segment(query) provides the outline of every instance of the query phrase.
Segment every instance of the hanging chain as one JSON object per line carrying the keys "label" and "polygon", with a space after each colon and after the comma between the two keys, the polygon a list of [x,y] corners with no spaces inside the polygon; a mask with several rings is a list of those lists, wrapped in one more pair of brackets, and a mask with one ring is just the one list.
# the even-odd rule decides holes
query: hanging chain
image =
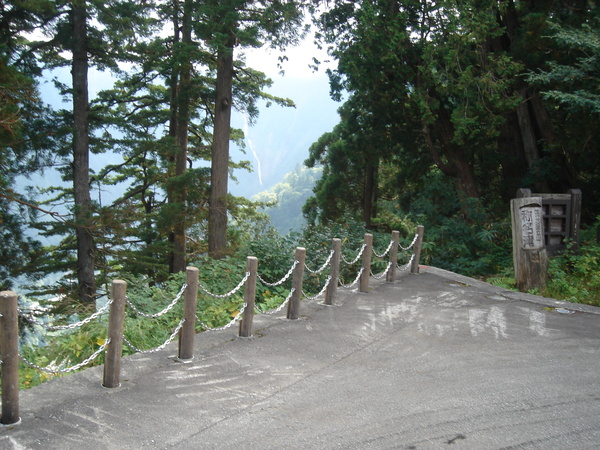
{"label": "hanging chain", "polygon": [[413,247],[416,242],[416,241],[418,237],[418,233],[416,233],[411,244],[407,247],[406,248],[399,244],[399,247],[403,250],[408,250]]}
{"label": "hanging chain", "polygon": [[248,304],[244,303],[242,307],[236,316],[227,324],[221,327],[218,327],[214,328],[207,325],[203,322],[200,319],[196,314],[196,316],[197,322],[207,331],[221,331],[226,329],[230,327],[242,318],[242,316]]}
{"label": "hanging chain", "polygon": [[187,288],[187,284],[184,283],[182,287],[177,295],[171,303],[163,310],[155,314],[147,314],[139,310],[134,304],[130,302],[129,297],[126,298],[127,305],[133,309],[135,313],[147,318],[153,318],[151,319],[157,318],[165,314],[171,310],[177,303],[181,298]]}
{"label": "hanging chain", "polygon": [[282,303],[278,308],[271,310],[267,311],[263,311],[260,309],[255,307],[255,311],[256,311],[261,314],[270,315],[276,314],[276,313],[280,312],[283,308],[290,300],[294,292],[295,292],[295,288],[292,288],[288,296]]}
{"label": "hanging chain", "polygon": [[392,266],[392,262],[390,261],[387,266],[385,270],[379,275],[375,275],[371,270],[371,276],[376,279],[379,280],[384,278],[385,277]]}
{"label": "hanging chain", "polygon": [[318,270],[314,271],[309,268],[305,262],[305,267],[307,271],[311,273],[316,274],[320,273],[325,270],[325,269],[329,264],[334,254],[334,252],[332,249],[327,259],[323,265]]}
{"label": "hanging chain", "polygon": [[258,279],[264,284],[267,286],[271,287],[275,287],[284,283],[291,275],[296,267],[299,263],[300,262],[296,260],[290,269],[287,273],[282,279],[277,282],[273,283],[270,283],[264,280],[261,276],[257,274]]}
{"label": "hanging chain", "polygon": [[311,297],[307,296],[305,292],[303,291],[302,293],[305,299],[310,300],[314,300],[318,297],[322,295],[326,290],[332,278],[333,277],[329,276],[328,277],[323,287],[319,293],[314,296]]}
{"label": "hanging chain", "polygon": [[157,352],[164,349],[168,345],[173,341],[181,329],[186,319],[182,318],[178,325],[168,339],[161,345],[155,348],[147,350],[142,350],[132,345],[128,339],[123,336],[123,340],[129,348],[135,351],[135,352],[145,354]]}
{"label": "hanging chain", "polygon": [[387,248],[382,254],[378,254],[373,247],[373,254],[377,257],[382,258],[386,256],[390,251],[393,245],[394,241],[392,240],[391,240]]}
{"label": "hanging chain", "polygon": [[413,261],[415,257],[415,254],[413,253],[410,259],[406,265],[402,267],[398,265],[397,264],[397,269],[401,271],[405,271],[409,268]]}
{"label": "hanging chain", "polygon": [[346,264],[351,265],[355,264],[360,258],[362,255],[364,251],[367,246],[366,244],[363,244],[357,255],[353,261],[348,261],[344,256],[342,252],[341,257],[342,259]]}
{"label": "hanging chain", "polygon": [[46,367],[42,367],[31,362],[21,355],[19,355],[20,359],[28,365],[36,369],[46,373],[67,373],[75,371],[87,365],[97,357],[101,353],[105,350],[106,346],[111,342],[110,338],[108,338],[103,345],[102,345],[89,357],[80,363],[76,365],[69,368],[59,369],[50,369]]}
{"label": "hanging chain", "polygon": [[104,313],[108,310],[113,301],[112,299],[109,299],[106,304],[106,305],[99,309],[99,310],[88,317],[78,322],[66,325],[60,325],[54,326],[45,324],[26,314],[19,312],[19,315],[24,318],[31,323],[41,326],[51,331],[65,330],[70,329],[74,329],[82,326],[90,322],[98,317]]}
{"label": "hanging chain", "polygon": [[340,286],[344,288],[348,289],[357,284],[364,270],[365,269],[361,267],[355,279],[352,283],[345,285],[339,280],[338,281]]}
{"label": "hanging chain", "polygon": [[205,288],[202,284],[199,284],[200,289],[206,294],[215,298],[227,298],[231,296],[237,292],[244,284],[248,279],[250,275],[250,272],[246,272],[245,276],[241,281],[234,289],[227,293],[221,295],[212,293]]}

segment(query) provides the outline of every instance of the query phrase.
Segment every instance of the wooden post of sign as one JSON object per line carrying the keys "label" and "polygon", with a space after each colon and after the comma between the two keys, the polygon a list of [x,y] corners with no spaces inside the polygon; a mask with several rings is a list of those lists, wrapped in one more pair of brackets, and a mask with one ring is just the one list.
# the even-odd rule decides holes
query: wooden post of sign
{"label": "wooden post of sign", "polygon": [[337,238],[332,238],[332,247],[333,255],[330,262],[330,280],[325,293],[325,299],[324,303],[327,305],[333,305],[335,295],[339,279],[339,272],[341,249],[341,239]]}
{"label": "wooden post of sign", "polygon": [[10,291],[1,291],[0,296],[0,356],[2,364],[1,376],[2,402],[2,412],[0,423],[7,425],[13,424],[20,421],[19,412],[19,377],[18,368],[19,364],[18,345],[19,341],[18,330],[18,310],[17,293]]}
{"label": "wooden post of sign", "polygon": [[513,247],[513,262],[517,287],[522,293],[534,289],[542,289],[546,287],[548,260],[544,240],[542,197],[523,197],[511,200],[511,212]]}
{"label": "wooden post of sign", "polygon": [[373,235],[367,232],[364,236],[364,244],[365,246],[362,257],[362,271],[359,282],[359,292],[367,293],[369,289],[369,281],[371,273],[371,265],[373,246]]}
{"label": "wooden post of sign", "polygon": [[186,286],[184,299],[183,316],[184,321],[179,334],[179,339],[178,358],[182,360],[188,360],[193,358],[194,354],[194,346],[196,318],[197,298],[199,282],[199,269],[195,267],[186,267]]}
{"label": "wooden post of sign", "polygon": [[399,243],[399,231],[392,231],[391,239],[392,241],[392,245],[390,251],[389,262],[390,266],[386,275],[386,282],[394,282],[396,277],[396,271],[398,255]]}
{"label": "wooden post of sign", "polygon": [[121,365],[124,319],[124,312],[126,300],[126,282],[122,280],[113,280],[111,293],[112,303],[110,306],[108,330],[108,338],[111,341],[108,343],[105,357],[103,381],[102,385],[107,388],[115,388],[120,386]]}
{"label": "wooden post of sign", "polygon": [[424,231],[424,225],[417,225],[417,239],[414,246],[414,256],[411,267],[410,272],[412,274],[418,274],[419,272],[420,259],[421,255],[423,239]]}
{"label": "wooden post of sign", "polygon": [[297,320],[299,317],[300,302],[302,294],[303,277],[306,253],[305,248],[297,247],[295,255],[296,266],[294,269],[292,277],[292,287],[294,290],[288,303],[287,318],[291,320]]}
{"label": "wooden post of sign", "polygon": [[582,193],[580,189],[570,189],[566,192],[571,195],[571,209],[570,226],[572,242],[573,246],[572,248],[575,252],[579,251],[579,242],[580,238],[579,233],[580,229],[581,209],[582,197]]}
{"label": "wooden post of sign", "polygon": [[249,256],[247,259],[247,271],[250,275],[246,281],[244,288],[244,300],[245,308],[239,329],[239,337],[249,338],[252,334],[252,328],[254,315],[256,288],[256,284],[258,268],[258,258]]}

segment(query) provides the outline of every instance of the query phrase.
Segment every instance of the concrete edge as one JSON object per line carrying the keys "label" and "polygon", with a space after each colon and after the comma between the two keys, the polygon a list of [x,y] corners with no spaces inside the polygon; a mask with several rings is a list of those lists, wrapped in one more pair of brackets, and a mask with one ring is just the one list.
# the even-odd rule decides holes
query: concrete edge
{"label": "concrete edge", "polygon": [[600,315],[600,307],[563,301],[505,289],[494,285],[446,270],[430,266],[424,266],[419,266],[422,273],[431,273],[447,279],[451,280],[471,286],[487,289],[492,289],[496,290],[496,294],[510,299],[523,301],[540,305],[545,307],[556,308],[563,308],[572,311],[582,312],[592,314]]}

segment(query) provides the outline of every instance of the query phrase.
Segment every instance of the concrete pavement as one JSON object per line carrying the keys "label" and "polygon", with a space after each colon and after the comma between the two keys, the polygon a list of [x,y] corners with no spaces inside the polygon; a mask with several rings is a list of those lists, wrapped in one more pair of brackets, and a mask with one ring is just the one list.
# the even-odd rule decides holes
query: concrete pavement
{"label": "concrete pavement", "polygon": [[600,308],[586,307],[508,291],[436,268],[422,268],[419,276],[402,273],[394,284],[371,279],[372,290],[369,294],[340,290],[332,308],[313,301],[303,301],[300,320],[286,321],[283,314],[255,317],[253,338],[236,338],[237,328],[196,335],[195,359],[185,364],[175,361],[176,343],[155,354],[130,356],[123,360],[122,386],[113,390],[101,387],[102,367],[91,368],[21,393],[21,423],[0,428],[0,449],[135,449],[139,448],[220,449],[242,448],[265,449],[293,448],[298,449],[441,449],[448,448],[481,449],[533,448],[538,449],[600,449]]}

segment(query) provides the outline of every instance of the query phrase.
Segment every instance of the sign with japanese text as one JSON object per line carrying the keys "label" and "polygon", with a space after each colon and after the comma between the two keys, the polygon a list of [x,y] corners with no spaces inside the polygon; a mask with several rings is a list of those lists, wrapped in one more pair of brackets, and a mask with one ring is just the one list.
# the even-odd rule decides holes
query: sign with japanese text
{"label": "sign with japanese text", "polygon": [[544,247],[543,220],[542,215],[542,210],[541,206],[536,206],[528,205],[520,208],[519,210],[521,229],[521,244],[523,249],[539,249]]}

